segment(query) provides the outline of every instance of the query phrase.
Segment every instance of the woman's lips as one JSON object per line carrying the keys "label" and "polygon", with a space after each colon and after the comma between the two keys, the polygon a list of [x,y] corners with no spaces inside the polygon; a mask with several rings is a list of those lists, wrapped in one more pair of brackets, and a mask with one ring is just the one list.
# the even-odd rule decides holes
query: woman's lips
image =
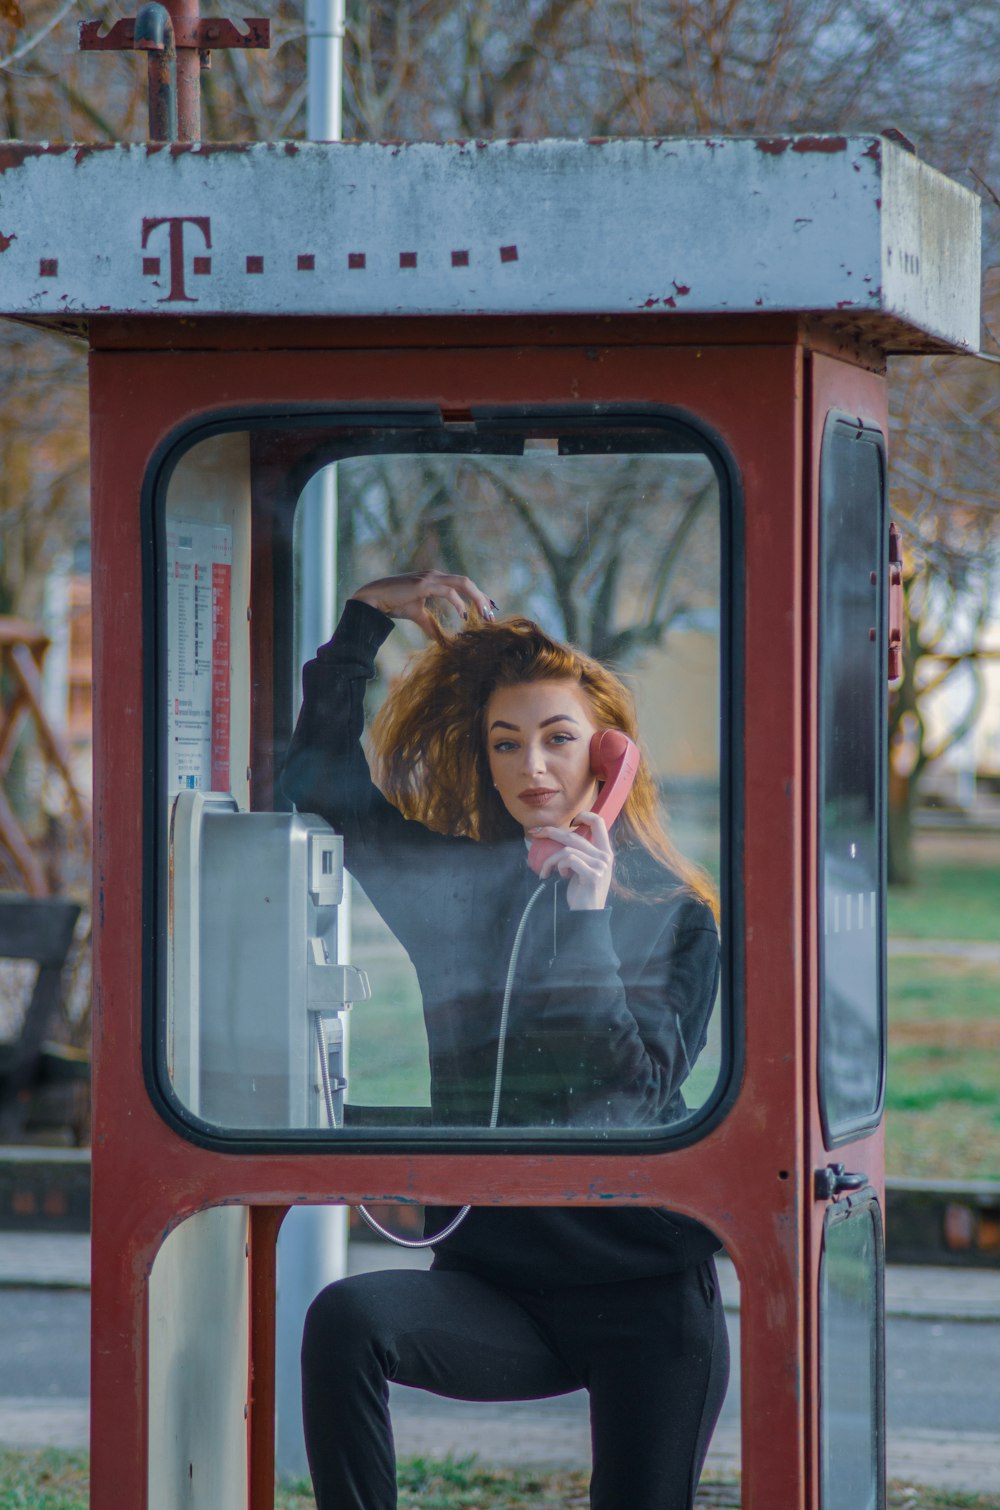
{"label": "woman's lips", "polygon": [[519,800],[532,807],[541,807],[558,794],[557,790],[541,790],[529,789],[519,794]]}

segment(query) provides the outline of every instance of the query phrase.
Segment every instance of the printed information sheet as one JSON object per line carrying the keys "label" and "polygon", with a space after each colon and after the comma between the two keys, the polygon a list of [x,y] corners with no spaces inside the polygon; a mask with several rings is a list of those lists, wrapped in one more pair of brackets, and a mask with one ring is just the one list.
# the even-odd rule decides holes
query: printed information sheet
{"label": "printed information sheet", "polygon": [[230,787],[230,617],[232,554],[232,529],[228,526],[174,520],[167,525],[167,684],[168,776],[170,796],[182,789],[228,791]]}

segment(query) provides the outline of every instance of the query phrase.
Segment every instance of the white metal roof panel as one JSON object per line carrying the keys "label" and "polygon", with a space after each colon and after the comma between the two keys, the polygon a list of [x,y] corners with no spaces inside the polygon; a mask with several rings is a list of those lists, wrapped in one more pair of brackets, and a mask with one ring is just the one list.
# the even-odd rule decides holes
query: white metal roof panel
{"label": "white metal roof panel", "polygon": [[979,199],[883,137],[813,137],[390,144],[111,145],[104,148],[0,144],[0,312],[42,318],[101,313],[323,315],[414,315],[815,311],[889,317],[950,346],[979,348]]}

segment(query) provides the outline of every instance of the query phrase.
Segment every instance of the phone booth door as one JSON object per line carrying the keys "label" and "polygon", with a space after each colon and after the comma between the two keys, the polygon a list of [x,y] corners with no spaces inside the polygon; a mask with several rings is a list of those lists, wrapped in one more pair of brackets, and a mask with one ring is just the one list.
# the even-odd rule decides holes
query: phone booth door
{"label": "phone booth door", "polygon": [[886,693],[889,670],[889,532],[885,480],[885,393],[868,375],[817,356],[813,358],[816,532],[815,713],[815,885],[816,1072],[812,1130],[818,1329],[817,1390],[821,1510],[879,1510],[885,1501],[883,1308],[884,1242],[879,1196],[884,1165],[882,1120],[886,1043],[885,847]]}

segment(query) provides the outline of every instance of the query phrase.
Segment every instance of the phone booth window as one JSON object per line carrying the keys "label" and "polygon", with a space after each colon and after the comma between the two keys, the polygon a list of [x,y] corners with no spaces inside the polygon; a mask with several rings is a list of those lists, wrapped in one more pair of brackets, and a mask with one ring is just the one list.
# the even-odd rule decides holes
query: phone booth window
{"label": "phone booth window", "polygon": [[728,770],[732,504],[723,462],[690,425],[665,416],[480,413],[459,424],[413,410],[400,414],[309,414],[187,436],[152,481],[151,580],[157,605],[154,823],[158,899],[150,966],[154,1078],[164,1109],[199,1137],[296,1146],[489,1139],[503,1144],[688,1140],[722,1107],[732,1074]]}
{"label": "phone booth window", "polygon": [[850,422],[832,418],[825,431],[821,463],[820,743],[820,1104],[828,1146],[874,1124],[880,1115],[884,1080],[885,1028],[883,784],[885,753],[886,634],[884,566],[887,544],[881,437]]}
{"label": "phone booth window", "polygon": [[835,1206],[825,1220],[820,1281],[820,1410],[822,1449],[821,1470],[821,1510],[883,1510],[885,1502],[884,1442],[881,1434],[884,1417],[884,1254],[881,1217],[872,1189]]}

